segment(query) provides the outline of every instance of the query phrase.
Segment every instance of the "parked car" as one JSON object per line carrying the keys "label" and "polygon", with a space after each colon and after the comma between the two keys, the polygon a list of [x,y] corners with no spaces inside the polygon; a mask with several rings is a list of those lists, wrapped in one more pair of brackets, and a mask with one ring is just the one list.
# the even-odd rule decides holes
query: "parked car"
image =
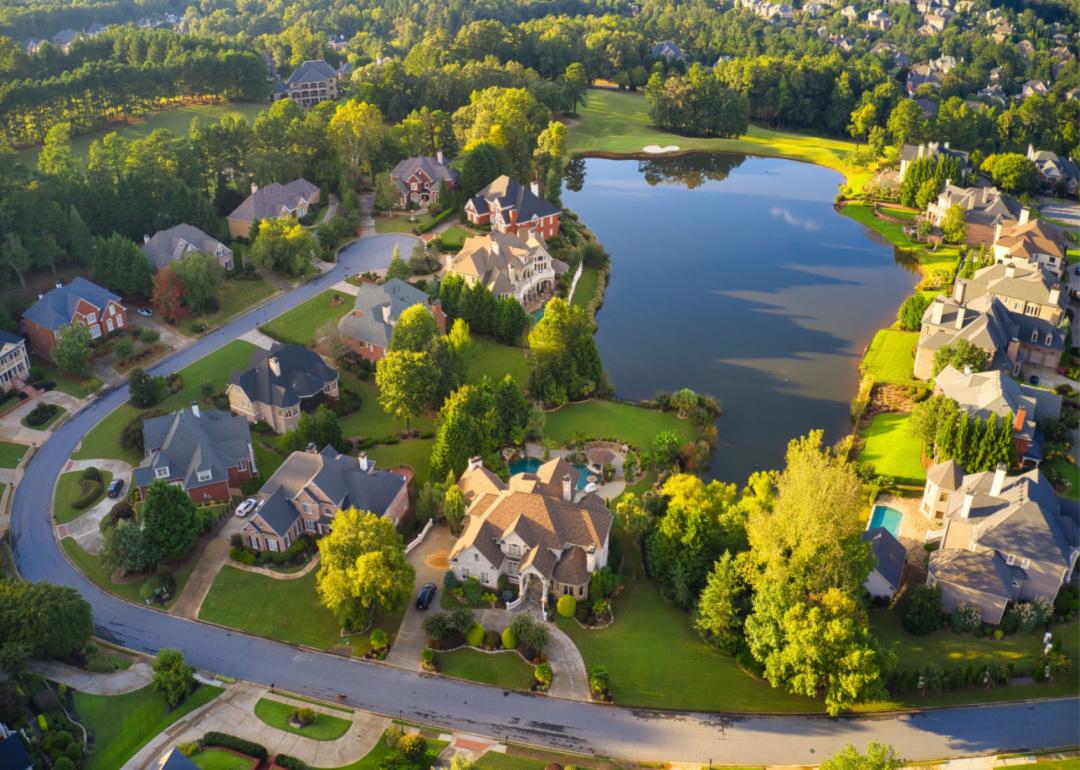
{"label": "parked car", "polygon": [[433,583],[426,583],[420,590],[416,600],[416,605],[417,609],[426,610],[429,608],[437,592],[437,586]]}
{"label": "parked car", "polygon": [[124,486],[124,480],[118,478],[111,481],[107,489],[107,496],[114,499],[120,497],[122,491]]}
{"label": "parked car", "polygon": [[140,307],[136,310],[138,314],[143,317],[149,318],[153,316],[153,310],[148,307]]}
{"label": "parked car", "polygon": [[254,510],[257,504],[256,498],[248,498],[239,504],[235,510],[235,515],[239,517],[244,517]]}

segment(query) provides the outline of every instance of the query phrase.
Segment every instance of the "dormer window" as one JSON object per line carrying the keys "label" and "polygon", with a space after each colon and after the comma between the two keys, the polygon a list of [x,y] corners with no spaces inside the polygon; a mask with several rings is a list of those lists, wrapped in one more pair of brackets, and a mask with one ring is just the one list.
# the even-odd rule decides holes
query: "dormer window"
{"label": "dormer window", "polygon": [[1046,347],[1051,347],[1053,342],[1053,337],[1052,333],[1048,332],[1046,336],[1045,343]]}
{"label": "dormer window", "polygon": [[90,324],[95,324],[97,321],[97,317],[96,313],[90,313],[87,317],[87,322]]}
{"label": "dormer window", "polygon": [[1008,566],[1012,566],[1014,565],[1016,560],[1014,555],[1010,554],[1006,557],[1006,562]]}
{"label": "dormer window", "polygon": [[212,474],[211,470],[201,470],[197,472],[197,480],[200,482],[206,482],[211,480]]}
{"label": "dormer window", "polygon": [[159,466],[154,469],[155,478],[160,479],[165,479],[169,477],[169,466],[165,465],[166,466]]}
{"label": "dormer window", "polygon": [[1022,559],[1021,564],[1022,569],[1028,569],[1030,565],[1030,559],[1026,558]]}
{"label": "dormer window", "polygon": [[1037,329],[1032,331],[1031,341],[1033,342],[1037,342],[1038,340],[1038,331]]}

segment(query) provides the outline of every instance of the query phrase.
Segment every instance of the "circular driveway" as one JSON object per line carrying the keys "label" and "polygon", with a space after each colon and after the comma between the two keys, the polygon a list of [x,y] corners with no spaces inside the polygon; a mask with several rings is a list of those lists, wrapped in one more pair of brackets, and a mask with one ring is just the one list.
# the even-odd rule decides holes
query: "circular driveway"
{"label": "circular driveway", "polygon": [[[151,654],[164,647],[181,649],[193,666],[248,681],[269,684],[330,701],[343,692],[354,707],[451,729],[559,749],[643,761],[676,761],[740,765],[816,764],[849,743],[864,747],[869,740],[887,741],[909,760],[1022,751],[1080,743],[1080,699],[1074,698],[863,717],[776,716],[684,714],[609,707],[507,691],[307,650],[203,623],[178,618],[122,600],[101,590],[67,561],[55,540],[51,519],[53,485],[78,442],[99,421],[128,398],[127,385],[107,390],[61,426],[32,458],[14,494],[10,538],[17,566],[25,579],[73,586],[92,604],[96,634],[109,641]],[[387,235],[361,239],[347,246],[338,264],[325,274],[244,314],[149,369],[153,375],[177,371],[352,274],[388,266],[394,243],[404,252],[417,240],[410,235]],[[663,666],[664,650],[640,651]]]}
{"label": "circular driveway", "polygon": [[387,233],[358,238],[340,249],[338,253],[338,263],[344,266],[350,274],[386,269],[392,260],[393,250],[397,246],[401,257],[407,260],[415,245],[423,242],[418,236],[402,233]]}

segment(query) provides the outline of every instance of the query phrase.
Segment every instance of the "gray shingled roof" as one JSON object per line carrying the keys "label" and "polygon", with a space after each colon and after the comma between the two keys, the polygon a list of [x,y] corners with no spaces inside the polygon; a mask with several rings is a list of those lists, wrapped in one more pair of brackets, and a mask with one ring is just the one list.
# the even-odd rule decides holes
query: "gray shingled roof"
{"label": "gray shingled roof", "polygon": [[399,279],[394,278],[381,285],[366,283],[359,287],[354,306],[354,312],[346,315],[339,321],[338,328],[344,336],[383,348],[388,348],[394,328],[403,311],[415,305],[431,306],[430,296]]}
{"label": "gray shingled roof", "polygon": [[1012,574],[1002,558],[996,553],[977,552],[961,549],[947,549],[933,552],[930,557],[929,572],[932,577],[943,582],[957,585],[1006,600],[1011,599],[1011,586]]}
{"label": "gray shingled roof", "polygon": [[0,348],[8,344],[16,345],[24,341],[24,338],[18,335],[0,329]]}
{"label": "gray shingled roof", "polygon": [[488,201],[499,200],[499,207],[503,209],[517,209],[519,222],[526,222],[534,217],[541,218],[559,213],[558,207],[534,194],[528,187],[503,174],[477,193],[472,200],[477,212],[481,214],[489,210]]}
{"label": "gray shingled roof", "polygon": [[401,160],[390,173],[391,178],[396,182],[402,191],[407,191],[405,181],[418,170],[422,171],[428,178],[436,182],[444,181],[451,185],[456,185],[460,177],[460,173],[444,163],[439,163],[437,159],[429,156],[414,156]]}
{"label": "gray shingled roof", "polygon": [[144,246],[144,252],[151,263],[158,269],[163,268],[172,261],[179,258],[192,251],[199,251],[213,254],[223,244],[197,227],[187,224],[180,224],[171,228],[156,232]]}
{"label": "gray shingled roof", "polygon": [[229,215],[229,219],[252,222],[259,220],[282,216],[283,208],[293,212],[298,206],[301,199],[310,201],[312,196],[319,191],[319,187],[302,178],[283,185],[276,182],[258,189],[250,195]]}
{"label": "gray shingled roof", "polygon": [[[270,351],[258,350],[253,354],[247,370],[242,373],[233,372],[228,383],[238,385],[252,402],[268,404],[279,407],[294,406],[302,400],[320,394],[326,384],[337,379],[337,372],[325,363],[319,355],[310,349],[295,344],[285,345],[275,343]],[[269,365],[270,359],[277,359],[280,373],[275,374]]]}
{"label": "gray shingled roof", "polygon": [[904,547],[891,532],[881,526],[867,531],[862,536],[863,542],[869,542],[877,563],[876,569],[894,589],[899,588],[907,554]]}
{"label": "gray shingled roof", "polygon": [[275,533],[280,536],[284,536],[292,526],[300,515],[298,510],[291,502],[283,487],[279,487],[257,508],[257,515]]}
{"label": "gray shingled roof", "polygon": [[[149,486],[156,478],[155,469],[167,467],[170,475],[162,479],[169,483],[180,482],[189,490],[228,479],[228,469],[250,460],[250,434],[247,420],[241,416],[216,410],[201,410],[197,417],[190,407],[172,414],[146,420],[143,427],[144,444],[152,452],[134,472],[135,486]],[[200,471],[210,471],[211,475],[207,481],[199,481],[196,474]]]}
{"label": "gray shingled roof", "polygon": [[66,285],[52,289],[34,304],[24,313],[24,317],[45,328],[55,331],[70,324],[80,299],[84,299],[100,310],[104,309],[110,301],[120,302],[119,296],[79,276]]}
{"label": "gray shingled roof", "polygon": [[307,82],[316,82],[334,79],[337,77],[337,71],[324,60],[309,60],[304,62],[289,76],[288,83],[292,85]]}

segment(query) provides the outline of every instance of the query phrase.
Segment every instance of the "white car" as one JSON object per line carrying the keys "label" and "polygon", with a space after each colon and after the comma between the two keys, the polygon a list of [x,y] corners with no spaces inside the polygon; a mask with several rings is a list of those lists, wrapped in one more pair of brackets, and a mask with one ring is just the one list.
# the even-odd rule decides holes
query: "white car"
{"label": "white car", "polygon": [[235,515],[239,517],[244,517],[254,510],[257,504],[256,498],[248,498],[239,504],[235,510]]}

